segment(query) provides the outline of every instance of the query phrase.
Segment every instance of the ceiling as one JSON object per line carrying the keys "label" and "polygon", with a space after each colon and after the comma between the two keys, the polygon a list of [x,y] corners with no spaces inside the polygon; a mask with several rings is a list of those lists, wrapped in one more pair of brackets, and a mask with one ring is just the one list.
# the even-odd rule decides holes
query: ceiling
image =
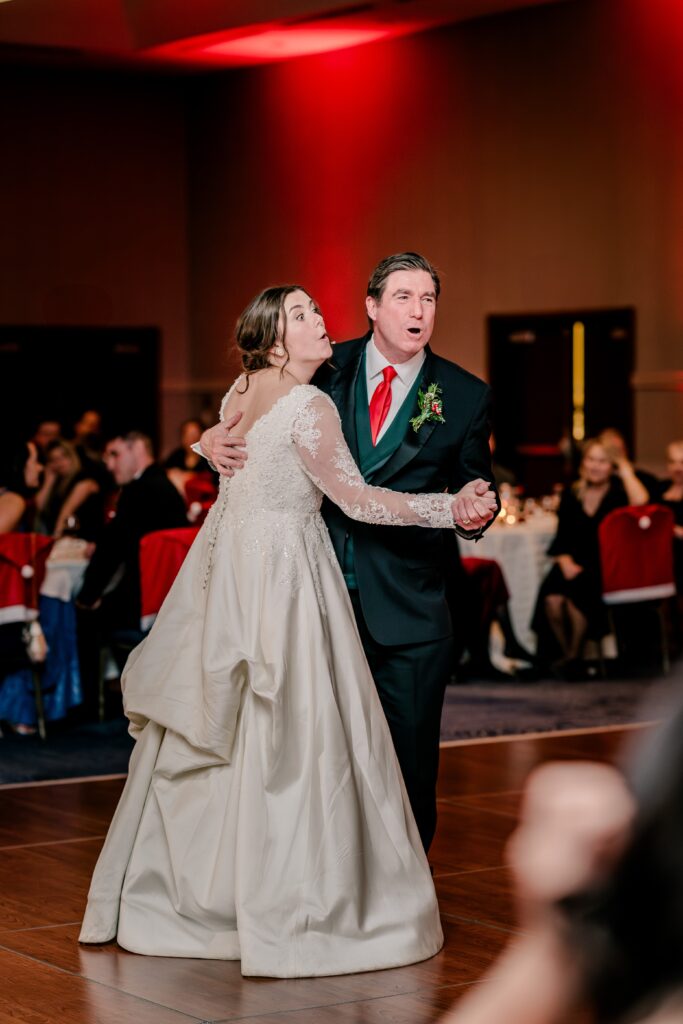
{"label": "ceiling", "polygon": [[0,0],[0,62],[21,62],[127,64],[191,69],[264,63],[351,46],[516,9],[568,0],[370,0],[364,2],[349,0],[95,0]]}

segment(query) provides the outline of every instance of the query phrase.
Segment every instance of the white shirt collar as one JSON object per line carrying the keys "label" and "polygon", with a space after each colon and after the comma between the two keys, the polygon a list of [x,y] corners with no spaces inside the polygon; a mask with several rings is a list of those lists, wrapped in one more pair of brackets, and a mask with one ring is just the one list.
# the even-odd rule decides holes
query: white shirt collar
{"label": "white shirt collar", "polygon": [[370,339],[366,351],[366,356],[368,377],[371,381],[375,377],[381,375],[386,366],[393,365],[399,378],[404,385],[411,385],[415,379],[418,371],[425,359],[425,349],[421,350],[405,362],[398,364],[392,364],[380,353],[375,344],[373,335]]}

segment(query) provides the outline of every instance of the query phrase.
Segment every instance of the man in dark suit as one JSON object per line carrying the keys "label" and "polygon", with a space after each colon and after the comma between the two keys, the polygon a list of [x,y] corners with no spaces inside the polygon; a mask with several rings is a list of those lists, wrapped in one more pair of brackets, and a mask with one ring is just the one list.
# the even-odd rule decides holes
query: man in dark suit
{"label": "man in dark suit", "polygon": [[[454,503],[456,530],[463,536],[476,539],[496,516],[486,497],[492,479],[489,444],[489,387],[461,367],[434,354],[429,347],[440,289],[437,271],[419,254],[403,253],[383,259],[370,278],[365,302],[371,330],[364,337],[336,346],[332,366],[322,366],[312,381],[333,398],[341,417],[344,435],[367,482],[403,492],[458,492]],[[440,721],[445,689],[453,667],[453,628],[446,594],[459,568],[454,531],[380,526],[355,522],[326,500],[323,512],[349,591],[363,645],[391,731],[410,801],[425,849],[429,848],[435,830]],[[240,466],[240,440],[229,435],[240,415],[202,435],[202,450],[222,472],[229,475]]]}
{"label": "man in dark suit", "polygon": [[106,447],[104,460],[121,491],[114,518],[103,528],[76,602],[81,609],[101,609],[100,615],[105,632],[126,630],[139,631],[141,610],[139,561],[139,542],[145,534],[158,530],[188,526],[184,500],[154,460],[150,438],[136,430],[111,438]]}
{"label": "man in dark suit", "polygon": [[[383,259],[370,277],[366,302],[371,331],[363,337],[335,347],[333,368],[323,367],[314,380],[337,404],[347,442],[367,482],[403,492],[461,492],[464,506],[456,529],[462,536],[477,537],[495,517],[476,500],[476,481],[492,481],[489,445],[489,388],[461,367],[434,354],[429,347],[440,288],[438,276],[426,259],[412,252]],[[349,590],[363,644],[388,722],[423,843],[428,850],[435,830],[440,721],[445,689],[453,667],[453,629],[446,595],[459,568],[454,532],[369,525],[348,519],[339,508],[326,501],[323,511]],[[434,393],[438,415],[430,407],[421,425],[410,423],[421,411],[418,394]],[[381,423],[377,411],[377,389],[384,390],[386,411]]]}

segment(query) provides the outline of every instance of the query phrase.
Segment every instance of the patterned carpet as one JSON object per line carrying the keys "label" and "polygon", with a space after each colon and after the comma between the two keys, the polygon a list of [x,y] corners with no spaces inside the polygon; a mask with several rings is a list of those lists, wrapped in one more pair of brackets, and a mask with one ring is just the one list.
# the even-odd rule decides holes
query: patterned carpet
{"label": "patterned carpet", "polygon": [[[442,740],[451,740],[626,724],[656,719],[667,704],[667,695],[683,689],[683,661],[678,660],[666,679],[605,680],[575,683],[544,681],[534,683],[476,682],[448,687],[442,720]],[[45,744],[36,737],[25,738],[7,734],[0,741],[0,784],[124,773],[133,743],[126,733],[126,722],[120,717],[101,724],[52,727]]]}
{"label": "patterned carpet", "polygon": [[679,690],[683,681],[683,664],[677,664],[665,682],[649,679],[613,680],[570,683],[551,681],[518,684],[478,682],[448,687],[442,718],[441,739],[448,740],[587,728],[652,721],[659,717],[661,705],[667,705],[667,695],[673,690]]}

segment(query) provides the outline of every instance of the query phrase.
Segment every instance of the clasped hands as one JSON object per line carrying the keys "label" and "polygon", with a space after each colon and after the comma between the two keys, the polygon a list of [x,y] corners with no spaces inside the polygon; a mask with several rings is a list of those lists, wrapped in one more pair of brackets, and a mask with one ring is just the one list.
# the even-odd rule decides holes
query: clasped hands
{"label": "clasped hands", "polygon": [[495,517],[498,509],[496,494],[489,483],[480,478],[476,478],[466,484],[454,495],[452,503],[452,511],[454,522],[465,531],[471,531],[479,529]]}

